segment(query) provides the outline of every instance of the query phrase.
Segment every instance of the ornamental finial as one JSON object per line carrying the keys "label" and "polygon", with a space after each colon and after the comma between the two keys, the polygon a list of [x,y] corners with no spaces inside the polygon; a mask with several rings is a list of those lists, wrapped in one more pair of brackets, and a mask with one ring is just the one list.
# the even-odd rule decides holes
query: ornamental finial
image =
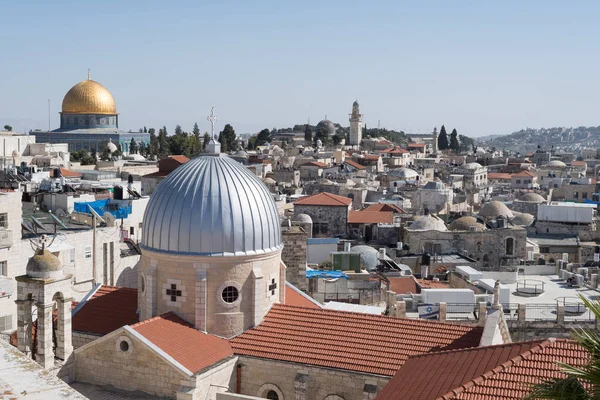
{"label": "ornamental finial", "polygon": [[87,79],[90,80],[91,78],[91,72],[90,68],[88,68]]}

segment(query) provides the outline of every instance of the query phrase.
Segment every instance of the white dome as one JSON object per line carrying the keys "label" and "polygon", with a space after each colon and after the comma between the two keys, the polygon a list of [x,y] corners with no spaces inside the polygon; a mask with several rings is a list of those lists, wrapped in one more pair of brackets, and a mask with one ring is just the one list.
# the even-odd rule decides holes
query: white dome
{"label": "white dome", "polygon": [[553,167],[562,168],[566,167],[566,164],[564,162],[557,160],[553,160],[544,165],[548,167]]}
{"label": "white dome", "polygon": [[536,193],[530,192],[528,192],[518,198],[519,201],[525,202],[542,203],[546,201],[542,196]]}
{"label": "white dome", "polygon": [[106,145],[106,149],[111,153],[112,153],[118,150],[118,147],[111,141],[109,141]]}
{"label": "white dome", "polygon": [[434,217],[430,215],[425,215],[417,217],[414,221],[407,229],[413,231],[425,231],[429,230],[444,231],[448,231],[444,223],[441,219]]}
{"label": "white dome", "polygon": [[416,171],[409,168],[403,168],[405,167],[401,168],[390,171],[389,175],[400,178],[405,179],[414,179],[420,175],[416,172]]}
{"label": "white dome", "polygon": [[482,166],[482,165],[476,162],[472,162],[470,163],[465,164],[461,167],[464,169],[475,170],[483,167]]}
{"label": "white dome", "polygon": [[282,245],[280,223],[276,206],[266,186],[253,174],[239,163],[223,155],[198,157],[179,167],[160,183],[150,198],[144,217],[144,227],[141,247],[149,250],[177,254],[207,256],[221,256],[263,254],[281,249]]}
{"label": "white dome", "polygon": [[294,217],[294,221],[298,222],[307,223],[313,223],[312,219],[309,215],[301,213],[302,214],[299,214]]}

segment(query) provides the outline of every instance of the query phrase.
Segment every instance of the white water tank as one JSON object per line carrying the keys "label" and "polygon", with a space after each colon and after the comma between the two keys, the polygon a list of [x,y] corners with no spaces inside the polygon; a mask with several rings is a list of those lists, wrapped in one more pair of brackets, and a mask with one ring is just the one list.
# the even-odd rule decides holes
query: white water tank
{"label": "white water tank", "polygon": [[576,274],[572,277],[574,277],[574,286],[578,287],[582,287],[584,284],[584,279],[583,275],[579,274]]}

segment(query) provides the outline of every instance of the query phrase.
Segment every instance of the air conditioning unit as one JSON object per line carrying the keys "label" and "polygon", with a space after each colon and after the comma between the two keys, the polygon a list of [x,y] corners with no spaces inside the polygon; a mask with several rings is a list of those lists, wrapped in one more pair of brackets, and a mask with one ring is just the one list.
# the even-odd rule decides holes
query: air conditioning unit
{"label": "air conditioning unit", "polygon": [[0,248],[4,248],[11,247],[13,244],[12,235],[12,231],[8,230],[0,230]]}
{"label": "air conditioning unit", "polygon": [[402,250],[403,246],[403,242],[397,242],[397,248],[398,250]]}

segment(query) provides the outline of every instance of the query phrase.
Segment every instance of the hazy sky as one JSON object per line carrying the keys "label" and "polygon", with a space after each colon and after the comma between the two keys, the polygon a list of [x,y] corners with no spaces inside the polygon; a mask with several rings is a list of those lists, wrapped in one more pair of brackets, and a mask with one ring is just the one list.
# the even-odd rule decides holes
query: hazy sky
{"label": "hazy sky", "polygon": [[308,121],[315,124],[325,116],[346,126],[353,101],[358,98],[367,125],[385,127],[423,133],[443,124],[464,134],[475,136],[510,132],[527,127],[600,125],[600,30],[598,22],[600,2],[534,1],[438,1],[270,1],[121,1],[5,0],[0,7],[0,126],[10,122],[17,131],[48,127],[48,103],[51,99],[51,129],[57,128],[61,101],[69,88],[86,77],[88,66],[93,78],[114,94],[122,130],[166,125],[171,134],[177,122],[189,131],[196,120],[208,131],[206,116],[213,104],[220,119],[217,129],[230,122],[238,133],[256,132],[262,128],[283,127]]}

